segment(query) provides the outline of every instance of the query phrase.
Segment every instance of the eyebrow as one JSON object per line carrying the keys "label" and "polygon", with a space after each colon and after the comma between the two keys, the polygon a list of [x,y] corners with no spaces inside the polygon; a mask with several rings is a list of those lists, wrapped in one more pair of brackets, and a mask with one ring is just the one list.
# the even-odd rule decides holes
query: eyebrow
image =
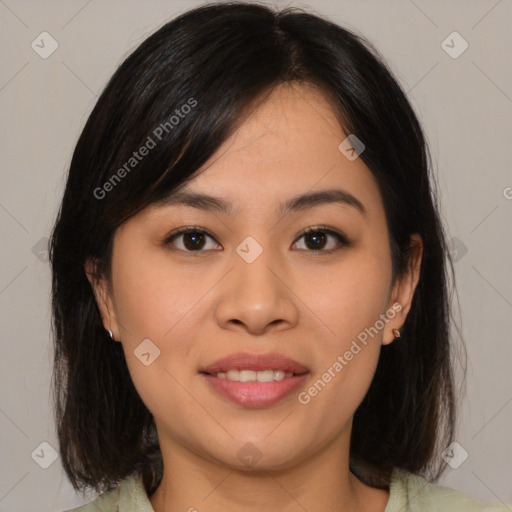
{"label": "eyebrow", "polygon": [[[335,203],[351,207],[367,218],[367,211],[362,202],[349,192],[341,189],[327,189],[295,196],[285,202],[280,204],[277,212],[281,215],[286,215],[291,212],[302,210],[325,204],[330,204]],[[187,192],[175,192],[157,203],[162,206],[177,205],[183,205],[192,207],[206,211],[216,211],[233,217],[237,214],[232,203],[224,199],[217,197],[201,193]]]}

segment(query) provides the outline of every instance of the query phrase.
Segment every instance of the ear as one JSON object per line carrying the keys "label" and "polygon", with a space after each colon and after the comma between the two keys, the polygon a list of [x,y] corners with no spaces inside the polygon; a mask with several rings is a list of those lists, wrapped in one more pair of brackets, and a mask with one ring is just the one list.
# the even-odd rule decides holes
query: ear
{"label": "ear", "polygon": [[119,340],[119,330],[111,296],[107,280],[103,277],[98,276],[96,261],[90,259],[85,262],[84,267],[86,276],[90,283],[101,315],[104,328],[113,332],[114,340]]}
{"label": "ear", "polygon": [[385,345],[390,344],[395,338],[394,329],[400,329],[405,322],[407,315],[410,310],[415,290],[419,280],[423,249],[423,241],[418,233],[411,235],[409,250],[409,259],[407,268],[403,275],[397,279],[390,296],[390,301],[388,305],[388,311],[391,309],[396,312],[395,316],[386,324],[382,342]]}

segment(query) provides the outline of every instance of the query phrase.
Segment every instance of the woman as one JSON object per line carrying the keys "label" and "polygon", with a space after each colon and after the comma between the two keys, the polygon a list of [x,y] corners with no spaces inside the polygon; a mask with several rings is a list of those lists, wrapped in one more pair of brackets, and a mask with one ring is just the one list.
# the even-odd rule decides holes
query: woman
{"label": "woman", "polygon": [[430,510],[505,510],[499,502],[491,503],[433,484],[446,466],[439,454],[452,443],[456,417],[450,353],[447,260],[451,265],[429,172],[428,150],[419,122],[397,82],[369,42],[326,20],[293,8],[277,12],[261,5],[220,3],[196,8],[171,21],[142,43],[119,67],[99,99],[76,146],[61,207],[52,235],[53,311],[55,337],[55,408],[62,463],[75,489],[91,488],[104,493],[79,511],[325,510],[387,512]]}

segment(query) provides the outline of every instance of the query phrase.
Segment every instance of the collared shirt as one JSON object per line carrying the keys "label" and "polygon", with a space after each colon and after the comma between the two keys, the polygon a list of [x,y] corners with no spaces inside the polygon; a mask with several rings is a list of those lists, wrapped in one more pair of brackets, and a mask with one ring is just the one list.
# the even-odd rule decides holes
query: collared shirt
{"label": "collared shirt", "polygon": [[[389,500],[384,512],[512,512],[512,506],[498,501],[486,502],[454,489],[430,483],[425,478],[403,470],[395,468],[391,476]],[[125,479],[115,488],[98,496],[93,502],[65,512],[154,512],[141,479],[139,475],[133,475]],[[199,503],[190,507],[191,510],[204,508]]]}

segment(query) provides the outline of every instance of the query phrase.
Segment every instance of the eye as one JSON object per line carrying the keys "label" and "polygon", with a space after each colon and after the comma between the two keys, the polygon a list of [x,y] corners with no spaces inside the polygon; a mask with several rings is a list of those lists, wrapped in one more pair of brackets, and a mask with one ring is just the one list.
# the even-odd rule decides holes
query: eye
{"label": "eye", "polygon": [[[326,226],[318,226],[305,229],[298,238],[304,238],[306,241],[306,249],[298,248],[310,252],[314,252],[329,253],[337,251],[343,246],[349,246],[350,244],[346,236],[341,233]],[[165,245],[173,245],[178,249],[187,252],[204,252],[204,250],[219,250],[212,246],[208,247],[207,238],[215,242],[215,238],[205,230],[194,226],[188,226],[179,229],[169,235],[164,242]],[[330,238],[335,240],[334,247],[326,249],[325,246]],[[298,245],[296,241],[294,245]]]}
{"label": "eye", "polygon": [[[309,252],[318,252],[329,253],[337,251],[343,246],[350,246],[349,242],[345,235],[325,226],[318,226],[305,229],[299,238],[304,238],[306,242],[306,250],[309,249]],[[328,249],[324,248],[329,237],[333,238],[339,243]]]}
{"label": "eye", "polygon": [[[204,249],[207,244],[205,242],[206,238],[215,239],[206,231],[193,226],[188,226],[179,229],[166,238],[163,244],[173,244],[180,250],[188,252],[203,252],[202,249]],[[175,240],[179,240],[180,238],[182,239],[179,243],[175,243]],[[206,249],[212,249],[212,247],[206,247]]]}

